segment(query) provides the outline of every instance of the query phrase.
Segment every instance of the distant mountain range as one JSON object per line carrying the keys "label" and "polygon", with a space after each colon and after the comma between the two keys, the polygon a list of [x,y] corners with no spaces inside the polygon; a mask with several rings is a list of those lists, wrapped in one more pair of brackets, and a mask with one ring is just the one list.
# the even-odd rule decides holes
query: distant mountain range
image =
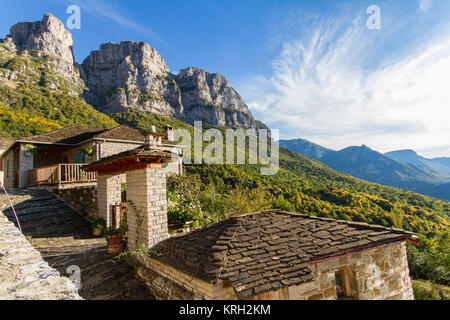
{"label": "distant mountain range", "polygon": [[333,169],[346,173],[358,178],[381,184],[410,190],[441,199],[450,201],[450,158],[442,158],[428,159],[419,155],[414,150],[406,150],[394,151],[383,154],[371,149],[365,145],[349,147],[338,151],[332,150],[303,139],[295,139],[291,140],[280,140],[279,145],[319,161]]}
{"label": "distant mountain range", "polygon": [[394,151],[385,153],[385,155],[396,160],[400,162],[413,164],[415,165],[433,170],[445,176],[450,177],[450,157],[444,158],[438,158],[428,159],[419,155],[413,150],[401,150],[399,151]]}

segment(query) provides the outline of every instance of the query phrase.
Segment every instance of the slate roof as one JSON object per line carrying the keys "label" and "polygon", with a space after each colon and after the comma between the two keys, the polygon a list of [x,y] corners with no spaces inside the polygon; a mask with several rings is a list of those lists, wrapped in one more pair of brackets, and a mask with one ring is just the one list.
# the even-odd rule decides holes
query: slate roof
{"label": "slate roof", "polygon": [[87,126],[77,125],[67,127],[54,131],[38,135],[30,136],[19,139],[21,141],[33,142],[40,143],[38,142],[49,143],[56,143],[63,144],[74,145],[92,138],[96,135],[106,131],[105,129],[101,128]]}
{"label": "slate roof", "polygon": [[[37,143],[41,142],[46,143],[57,143],[62,144],[75,145],[93,138],[104,139],[109,139],[131,141],[142,143],[144,143],[145,138],[142,132],[126,125],[121,125],[111,129],[107,129],[80,125],[76,125],[67,127],[54,131],[38,135],[21,138],[20,141],[34,142]],[[162,144],[170,144],[174,145],[175,143],[162,138]]]}
{"label": "slate roof", "polygon": [[14,143],[14,141],[8,138],[0,137],[0,149],[5,149],[9,147],[10,145]]}
{"label": "slate roof", "polygon": [[95,134],[95,138],[98,138],[122,140],[134,141],[143,143],[145,139],[143,134],[138,130],[127,126],[125,125],[121,125],[119,126],[109,130],[103,130],[105,131],[96,135]]}
{"label": "slate roof", "polygon": [[309,262],[358,250],[371,248],[381,244],[391,243],[411,238],[414,234],[406,231],[361,223],[301,215],[278,210],[267,211],[236,216],[184,235],[167,239],[157,244],[150,252],[152,257],[208,282],[213,283],[230,281],[239,299],[243,299],[286,286],[296,285],[314,280]]}

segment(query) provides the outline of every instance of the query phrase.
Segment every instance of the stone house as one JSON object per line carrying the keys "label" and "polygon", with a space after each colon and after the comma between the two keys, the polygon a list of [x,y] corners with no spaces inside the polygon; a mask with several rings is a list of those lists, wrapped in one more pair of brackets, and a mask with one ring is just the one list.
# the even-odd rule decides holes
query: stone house
{"label": "stone house", "polygon": [[[82,169],[83,165],[93,162],[105,157],[138,147],[144,143],[144,137],[140,131],[123,125],[111,129],[107,129],[78,125],[69,127],[43,134],[21,138],[10,143],[0,156],[4,171],[4,184],[7,189],[43,186],[60,189],[96,184],[96,173],[88,174]],[[162,142],[162,146],[171,146],[174,152],[179,153],[181,149],[174,144],[172,127],[167,127],[166,135]],[[182,172],[181,158],[177,163],[171,164],[171,170],[175,172]]]}
{"label": "stone house", "polygon": [[148,137],[145,144],[135,149],[105,158],[89,164],[85,170],[98,172],[98,211],[100,216],[111,217],[110,206],[121,195],[116,180],[120,174],[126,174],[127,194],[128,248],[134,251],[143,249],[149,255],[135,254],[137,275],[145,282],[154,296],[160,299],[387,299],[414,299],[407,261],[405,242],[415,237],[413,233],[381,226],[302,215],[276,210],[239,215],[180,236],[169,236],[167,222],[166,175],[164,168],[170,161],[176,161],[167,150],[154,149],[157,144],[154,137]]}
{"label": "stone house", "polygon": [[[124,125],[119,126],[112,129],[107,129],[77,125],[43,134],[22,138],[12,142],[0,156],[0,161],[3,165],[4,171],[4,184],[7,189],[38,188],[46,189],[54,193],[84,216],[91,220],[99,218],[97,207],[97,172],[85,172],[84,166],[109,156],[137,148],[145,142],[145,137],[140,131]],[[175,144],[173,128],[168,126],[164,135],[160,135],[160,148],[166,149],[178,156],[182,155],[182,147]],[[176,162],[172,162],[164,168],[165,172],[182,173],[182,160],[180,156]],[[122,184],[127,182],[123,173],[115,178],[116,185],[119,191]],[[113,205],[120,205],[122,201],[120,194],[116,201]]]}
{"label": "stone house", "polygon": [[406,231],[362,223],[307,216],[276,210],[271,210],[237,216],[178,237],[172,237],[156,244],[150,251],[150,258],[140,260],[144,267],[138,268],[138,273],[155,296],[162,299],[212,299],[303,300],[336,299],[381,300],[390,299],[409,300],[414,298],[410,279],[405,244],[414,235]]}

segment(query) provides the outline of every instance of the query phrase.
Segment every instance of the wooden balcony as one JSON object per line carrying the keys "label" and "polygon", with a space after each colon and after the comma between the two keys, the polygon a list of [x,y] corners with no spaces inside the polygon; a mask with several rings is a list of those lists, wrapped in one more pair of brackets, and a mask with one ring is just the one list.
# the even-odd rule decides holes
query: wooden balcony
{"label": "wooden balcony", "polygon": [[28,186],[48,185],[53,184],[87,183],[97,181],[97,172],[87,172],[82,169],[83,164],[57,164],[55,165],[40,168],[36,168],[28,171]]}

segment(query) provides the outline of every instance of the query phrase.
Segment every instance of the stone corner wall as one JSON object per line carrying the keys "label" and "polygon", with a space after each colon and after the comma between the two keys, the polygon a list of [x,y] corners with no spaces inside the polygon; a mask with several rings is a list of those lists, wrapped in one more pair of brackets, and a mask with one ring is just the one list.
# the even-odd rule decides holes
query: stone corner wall
{"label": "stone corner wall", "polygon": [[168,237],[167,203],[166,192],[166,172],[160,168],[145,168],[126,172],[127,188],[126,192],[128,205],[127,210],[128,236],[128,244],[131,249],[135,248],[136,243],[143,243],[149,248]]}
{"label": "stone corner wall", "polygon": [[387,245],[370,250],[317,263],[312,265],[312,269],[316,279],[312,282],[288,288],[290,299],[313,300],[320,300],[324,299],[331,300],[337,299],[335,273],[341,269],[347,268],[349,271],[352,295],[355,300],[414,300],[414,296],[409,271],[406,250],[406,244],[402,242]]}
{"label": "stone corner wall", "polygon": [[81,300],[76,287],[68,278],[60,276],[59,272],[51,267],[42,258],[39,252],[32,247],[25,237],[0,211],[0,300]]}

